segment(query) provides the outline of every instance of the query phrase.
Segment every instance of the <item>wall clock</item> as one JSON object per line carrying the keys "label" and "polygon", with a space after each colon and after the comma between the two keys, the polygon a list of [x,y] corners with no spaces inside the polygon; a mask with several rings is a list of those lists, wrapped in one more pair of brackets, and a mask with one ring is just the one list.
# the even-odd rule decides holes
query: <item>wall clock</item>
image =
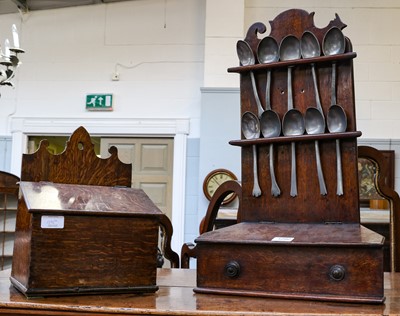
{"label": "wall clock", "polygon": [[[207,199],[210,200],[215,192],[222,183],[229,180],[237,180],[237,177],[230,171],[226,169],[216,169],[210,172],[205,178],[203,184],[203,191]],[[231,194],[227,195],[225,199],[223,200],[222,205],[228,204],[232,202],[236,198],[237,194],[232,192]]]}

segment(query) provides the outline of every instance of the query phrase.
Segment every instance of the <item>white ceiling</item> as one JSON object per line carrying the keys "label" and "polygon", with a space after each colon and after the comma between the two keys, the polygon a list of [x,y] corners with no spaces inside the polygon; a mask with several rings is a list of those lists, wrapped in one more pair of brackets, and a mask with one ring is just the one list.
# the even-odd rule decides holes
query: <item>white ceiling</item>
{"label": "white ceiling", "polygon": [[85,5],[89,5],[103,3],[107,3],[125,1],[133,1],[131,0],[0,0],[0,14],[5,14],[16,13],[20,11],[25,12],[30,11],[41,10],[62,8],[69,7]]}

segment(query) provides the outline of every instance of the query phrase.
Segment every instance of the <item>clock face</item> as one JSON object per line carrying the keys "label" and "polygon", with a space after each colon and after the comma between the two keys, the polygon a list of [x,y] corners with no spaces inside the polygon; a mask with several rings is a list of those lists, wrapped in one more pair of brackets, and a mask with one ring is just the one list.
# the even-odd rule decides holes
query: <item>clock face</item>
{"label": "clock face", "polygon": [[[229,180],[237,180],[236,176],[230,171],[225,169],[217,169],[212,171],[205,177],[205,179],[203,185],[203,189],[204,193],[208,200],[211,200],[212,197],[221,184]],[[231,202],[235,199],[236,195],[235,193],[231,193],[226,197],[222,203],[223,204],[227,204]]]}

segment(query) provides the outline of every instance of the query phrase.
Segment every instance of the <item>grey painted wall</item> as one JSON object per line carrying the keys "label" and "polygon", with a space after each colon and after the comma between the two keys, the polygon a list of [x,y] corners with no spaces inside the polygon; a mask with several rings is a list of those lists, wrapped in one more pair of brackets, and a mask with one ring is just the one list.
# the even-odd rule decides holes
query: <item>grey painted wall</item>
{"label": "grey painted wall", "polygon": [[12,141],[11,137],[0,137],[0,170],[3,171],[10,172],[11,158],[11,147]]}

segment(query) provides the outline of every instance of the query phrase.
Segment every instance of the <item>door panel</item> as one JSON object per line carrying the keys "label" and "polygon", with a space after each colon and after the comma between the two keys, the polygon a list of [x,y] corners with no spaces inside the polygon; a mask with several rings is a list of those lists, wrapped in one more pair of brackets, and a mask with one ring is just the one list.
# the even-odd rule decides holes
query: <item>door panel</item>
{"label": "door panel", "polygon": [[109,157],[108,148],[114,146],[118,148],[118,155],[120,160],[126,163],[132,163],[132,187],[143,189],[155,204],[172,220],[172,177],[173,155],[173,138],[102,138],[100,146],[101,158]]}

